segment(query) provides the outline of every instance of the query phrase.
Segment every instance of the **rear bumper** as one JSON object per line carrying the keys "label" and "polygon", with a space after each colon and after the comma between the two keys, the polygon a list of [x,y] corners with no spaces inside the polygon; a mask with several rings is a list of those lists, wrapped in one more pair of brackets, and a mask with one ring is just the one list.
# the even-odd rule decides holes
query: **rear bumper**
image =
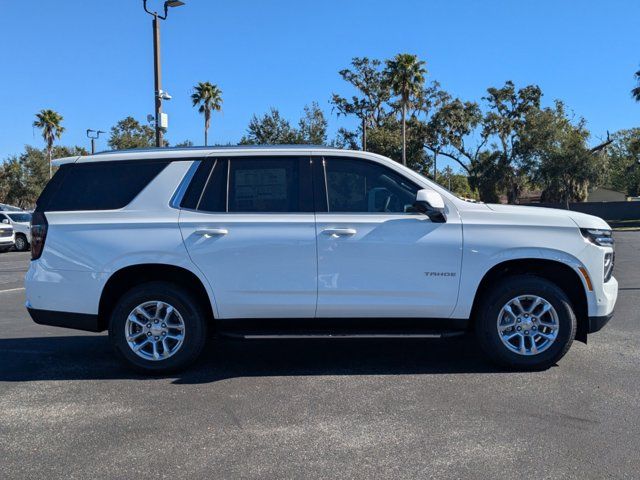
{"label": "rear bumper", "polygon": [[28,312],[35,323],[43,325],[54,326],[93,332],[99,332],[104,329],[100,327],[97,315],[77,313],[53,311],[49,310],[41,310],[27,307]]}
{"label": "rear bumper", "polygon": [[588,329],[587,333],[591,334],[597,332],[603,328],[609,321],[613,316],[614,312],[612,310],[609,314],[602,316],[592,316],[588,318]]}

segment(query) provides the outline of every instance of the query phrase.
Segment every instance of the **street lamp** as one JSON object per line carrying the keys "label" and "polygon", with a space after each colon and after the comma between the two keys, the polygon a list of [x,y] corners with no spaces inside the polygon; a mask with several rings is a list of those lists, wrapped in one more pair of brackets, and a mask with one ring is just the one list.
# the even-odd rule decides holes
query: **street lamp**
{"label": "street lamp", "polygon": [[160,39],[159,20],[166,20],[168,13],[168,8],[178,7],[184,5],[184,2],[177,0],[168,0],[164,2],[164,15],[159,15],[158,12],[150,11],[147,7],[147,0],[143,0],[143,5],[145,12],[153,16],[152,26],[153,25],[154,64],[154,91],[155,115],[156,147],[163,147],[163,130],[167,125],[166,116],[162,116],[162,100],[165,96],[166,92],[162,92],[161,81],[160,54]]}
{"label": "street lamp", "polygon": [[99,138],[100,134],[105,133],[107,133],[103,131],[90,129],[87,129],[86,132],[87,137],[91,139],[91,153],[94,154],[95,152],[95,140]]}

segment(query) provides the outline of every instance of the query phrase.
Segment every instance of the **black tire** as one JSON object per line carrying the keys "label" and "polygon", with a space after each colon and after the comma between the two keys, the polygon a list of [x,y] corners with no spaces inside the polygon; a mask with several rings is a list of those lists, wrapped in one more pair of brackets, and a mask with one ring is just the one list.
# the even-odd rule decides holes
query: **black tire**
{"label": "black tire", "polygon": [[16,234],[16,238],[14,246],[15,250],[20,252],[27,251],[29,248],[29,244],[27,240],[25,235],[21,234],[17,235]]}
{"label": "black tire", "polygon": [[[202,351],[206,340],[207,319],[202,307],[192,294],[180,286],[166,282],[149,282],[132,288],[119,299],[112,313],[109,324],[109,338],[118,356],[136,371],[147,374],[165,374],[183,369],[195,361]],[[179,313],[184,323],[184,336],[182,344],[174,354],[166,359],[154,360],[148,360],[141,357],[133,351],[126,339],[126,324],[128,315],[139,305],[154,301],[164,302],[174,307]]]}
{"label": "black tire", "polygon": [[[571,303],[564,291],[552,282],[543,278],[531,275],[519,275],[505,278],[495,284],[482,300],[475,323],[477,338],[483,350],[495,363],[512,369],[525,370],[544,370],[557,363],[568,351],[575,337],[577,321]],[[512,298],[534,294],[550,303],[557,313],[558,331],[555,339],[547,349],[537,354],[529,355],[522,355],[514,352],[507,347],[501,339],[497,323],[501,310]]]}

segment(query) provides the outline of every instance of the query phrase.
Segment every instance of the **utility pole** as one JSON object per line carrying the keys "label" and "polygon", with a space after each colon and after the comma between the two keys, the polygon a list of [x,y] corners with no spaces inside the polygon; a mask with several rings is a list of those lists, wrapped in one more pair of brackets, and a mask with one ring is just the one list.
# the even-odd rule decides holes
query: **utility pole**
{"label": "utility pole", "polygon": [[87,137],[91,139],[91,154],[95,154],[95,140],[99,138],[100,134],[105,133],[107,133],[106,132],[99,130],[87,129],[86,132]]}
{"label": "utility pole", "polygon": [[161,147],[164,145],[163,138],[163,129],[167,127],[166,117],[162,113],[162,100],[171,98],[167,93],[162,90],[161,79],[160,40],[160,35],[159,20],[166,20],[169,7],[176,7],[184,5],[184,2],[177,0],[168,0],[164,2],[164,15],[159,15],[158,12],[148,10],[147,5],[147,0],[143,0],[143,7],[146,13],[150,14],[153,18],[152,22],[153,34],[154,62],[154,94],[155,116],[155,127],[156,147]]}
{"label": "utility pole", "polygon": [[159,92],[162,90],[161,83],[160,43],[160,34],[158,16],[154,11],[152,23],[153,27],[154,66],[154,87],[155,113],[156,147],[163,147],[163,134],[160,116],[162,112],[162,99]]}

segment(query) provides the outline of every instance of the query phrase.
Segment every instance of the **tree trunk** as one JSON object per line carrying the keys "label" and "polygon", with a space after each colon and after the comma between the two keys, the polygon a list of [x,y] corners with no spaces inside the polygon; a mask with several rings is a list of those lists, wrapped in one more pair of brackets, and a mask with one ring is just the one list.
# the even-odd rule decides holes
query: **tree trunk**
{"label": "tree trunk", "polygon": [[366,118],[363,118],[362,121],[362,150],[365,151],[367,150],[367,135]]}
{"label": "tree trunk", "polygon": [[208,147],[208,130],[210,123],[210,115],[209,111],[205,110],[205,123],[204,138],[205,142],[204,145]]}
{"label": "tree trunk", "polygon": [[434,182],[437,182],[437,153],[434,152],[433,163],[434,161],[433,172],[433,176]]}
{"label": "tree trunk", "polygon": [[403,165],[407,166],[406,157],[406,104],[407,103],[403,102],[402,111],[402,161]]}
{"label": "tree trunk", "polygon": [[48,145],[48,150],[49,164],[49,168],[50,180],[52,177],[52,145]]}

